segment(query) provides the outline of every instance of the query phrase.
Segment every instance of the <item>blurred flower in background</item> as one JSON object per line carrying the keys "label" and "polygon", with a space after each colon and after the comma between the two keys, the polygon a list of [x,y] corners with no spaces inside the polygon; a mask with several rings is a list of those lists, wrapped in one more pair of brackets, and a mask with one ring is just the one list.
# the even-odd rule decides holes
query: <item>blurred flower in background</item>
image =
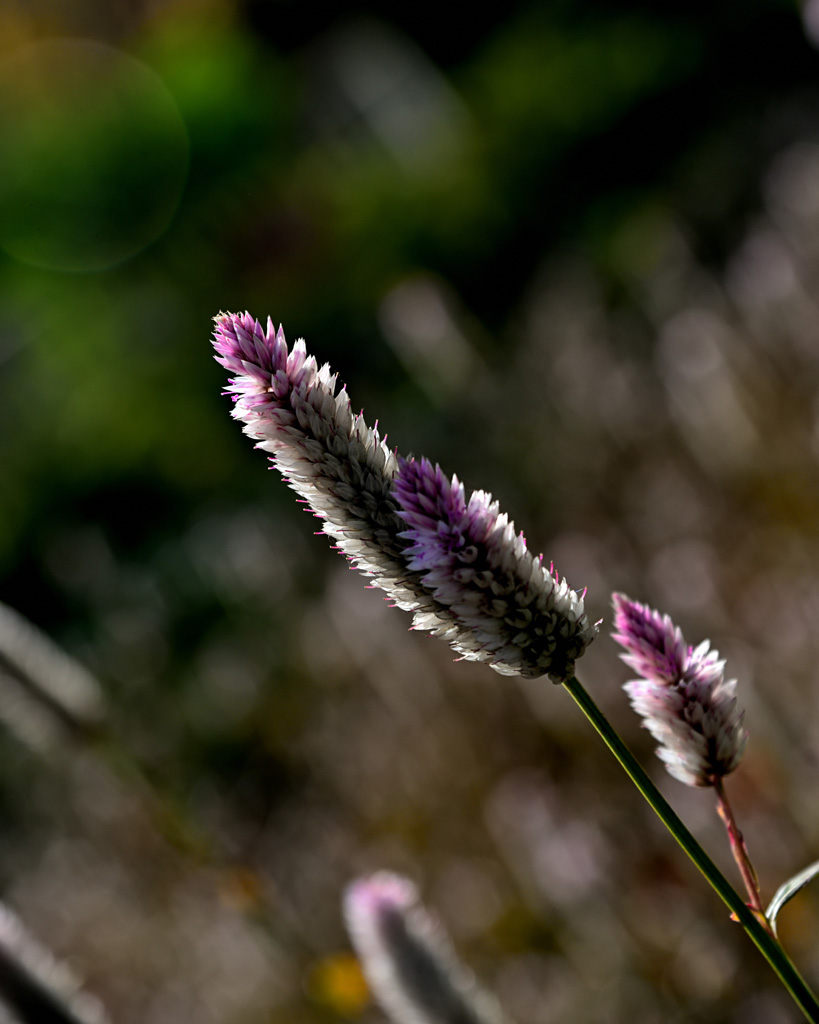
{"label": "blurred flower in background", "polygon": [[449,1021],[461,1021],[465,1024],[503,1024],[504,1016],[492,996],[480,988],[473,975],[458,959],[445,932],[421,902],[415,886],[406,878],[387,872],[380,872],[349,884],[344,895],[344,914],[346,925],[369,985],[379,1004],[396,1024],[442,1024]]}
{"label": "blurred flower in background", "polygon": [[[587,599],[592,619],[605,614],[612,589],[668,611],[688,635],[709,635],[740,678],[753,741],[733,788],[764,891],[817,855],[817,702],[819,370],[816,287],[819,276],[819,63],[811,4],[800,12],[769,0],[737,9],[519,3],[462,18],[370,4],[348,11],[246,0],[122,4],[18,4],[0,9],[0,389],[0,598],[91,673],[95,729],[70,731],[49,703],[36,696],[36,743],[14,710],[21,681],[0,688],[0,810],[3,899],[79,973],[118,1023],[373,1020],[350,962],[337,899],[348,879],[383,868],[417,879],[461,952],[515,1020],[788,1022],[790,1011],[716,903],[696,884],[563,696],[543,680],[506,681],[414,633],[324,547],[226,415],[222,373],[206,355],[210,319],[221,308],[269,310],[348,382],[367,413],[388,419],[391,443],[457,469],[467,488],[484,486]],[[612,641],[601,636],[581,662],[585,682],[650,766],[652,744],[625,705]],[[787,948],[809,965],[819,926],[811,891],[780,923]],[[721,850],[720,823],[657,768],[660,783],[706,845]]]}

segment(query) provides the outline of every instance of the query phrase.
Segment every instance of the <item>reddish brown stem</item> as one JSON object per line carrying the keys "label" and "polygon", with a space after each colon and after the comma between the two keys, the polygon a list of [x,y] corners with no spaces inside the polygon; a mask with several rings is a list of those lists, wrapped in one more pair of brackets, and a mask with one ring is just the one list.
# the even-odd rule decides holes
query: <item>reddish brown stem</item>
{"label": "reddish brown stem", "polygon": [[773,933],[762,906],[757,875],[752,865],[744,838],[737,824],[725,791],[722,778],[715,777],[713,784],[717,799],[717,810],[726,827],[732,852],[742,877],[749,898],[748,905],[769,933]]}

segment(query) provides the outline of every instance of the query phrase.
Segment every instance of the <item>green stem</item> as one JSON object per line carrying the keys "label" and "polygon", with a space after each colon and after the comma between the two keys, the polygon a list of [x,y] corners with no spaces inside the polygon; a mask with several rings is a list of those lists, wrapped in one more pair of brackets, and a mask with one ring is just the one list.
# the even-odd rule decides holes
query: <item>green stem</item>
{"label": "green stem", "polygon": [[819,1002],[778,942],[743,901],[699,844],[656,787],[625,744],[577,679],[572,677],[563,684],[649,804],[686,853],[743,927],[809,1021],[819,1024]]}

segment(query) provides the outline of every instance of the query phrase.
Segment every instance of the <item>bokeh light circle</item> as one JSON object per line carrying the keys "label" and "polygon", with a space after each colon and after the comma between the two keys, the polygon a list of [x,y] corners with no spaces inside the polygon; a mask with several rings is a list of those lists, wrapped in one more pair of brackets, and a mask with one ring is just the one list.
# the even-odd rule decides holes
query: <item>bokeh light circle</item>
{"label": "bokeh light circle", "polygon": [[82,272],[103,270],[127,260],[157,238],[166,229],[182,194],[187,170],[188,142],[185,126],[174,99],[157,75],[146,65],[108,46],[82,38],[41,41],[15,51],[0,61],[0,248],[23,263],[53,270]]}

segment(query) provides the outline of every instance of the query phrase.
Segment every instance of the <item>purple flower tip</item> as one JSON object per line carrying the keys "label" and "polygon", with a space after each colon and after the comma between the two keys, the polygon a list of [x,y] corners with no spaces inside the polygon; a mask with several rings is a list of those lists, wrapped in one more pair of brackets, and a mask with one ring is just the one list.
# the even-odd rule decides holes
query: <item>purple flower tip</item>
{"label": "purple flower tip", "polygon": [[351,928],[355,922],[369,924],[381,920],[385,914],[401,912],[418,903],[419,898],[416,886],[405,877],[386,871],[382,871],[356,880],[347,887],[344,900],[345,917]]}
{"label": "purple flower tip", "polygon": [[680,629],[675,626],[668,615],[662,615],[646,606],[631,600],[623,594],[615,593],[612,598],[615,613],[613,638],[626,649],[626,653],[620,655],[621,659],[641,676],[672,684],[683,674],[686,658],[688,653]]}

